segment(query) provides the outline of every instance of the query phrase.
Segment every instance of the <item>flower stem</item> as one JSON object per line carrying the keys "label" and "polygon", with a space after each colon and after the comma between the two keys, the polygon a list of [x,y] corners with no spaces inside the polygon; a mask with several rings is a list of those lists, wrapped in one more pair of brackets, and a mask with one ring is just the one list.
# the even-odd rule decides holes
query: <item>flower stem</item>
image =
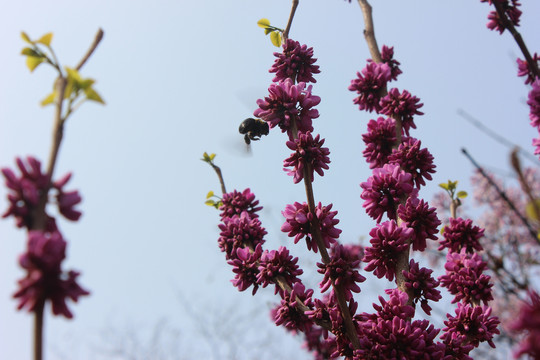
{"label": "flower stem", "polygon": [[36,306],[34,316],[34,360],[42,360],[43,356],[42,357],[43,341],[43,332],[44,310],[45,300],[42,298]]}

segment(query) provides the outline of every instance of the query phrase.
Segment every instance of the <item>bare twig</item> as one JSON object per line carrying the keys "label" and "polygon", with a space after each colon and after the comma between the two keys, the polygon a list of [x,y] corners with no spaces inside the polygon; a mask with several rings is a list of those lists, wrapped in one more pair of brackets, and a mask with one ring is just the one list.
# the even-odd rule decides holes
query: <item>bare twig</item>
{"label": "bare twig", "polygon": [[299,0],[292,0],[292,5],[290,15],[288,20],[287,25],[284,31],[283,32],[283,38],[285,42],[288,38],[294,16],[299,3]]}
{"label": "bare twig", "polygon": [[93,53],[99,44],[103,37],[104,33],[102,29],[100,28],[97,33],[92,44],[87,52],[76,67],[74,68],[78,71],[80,70]]}
{"label": "bare twig", "polygon": [[496,191],[499,195],[507,204],[510,208],[523,223],[527,228],[531,237],[536,243],[540,243],[540,239],[538,239],[536,231],[534,229],[527,219],[523,216],[515,206],[512,201],[508,198],[505,192],[499,188],[497,184],[487,175],[483,169],[470,155],[465,148],[460,149],[462,152],[476,168],[480,173],[489,183]]}
{"label": "bare twig", "polygon": [[479,120],[474,117],[462,109],[458,109],[457,113],[466,120],[490,137],[496,141],[511,149],[515,149],[517,147],[520,153],[536,164],[539,163],[537,158],[517,145],[513,143],[504,137],[494,131],[485,125]]}

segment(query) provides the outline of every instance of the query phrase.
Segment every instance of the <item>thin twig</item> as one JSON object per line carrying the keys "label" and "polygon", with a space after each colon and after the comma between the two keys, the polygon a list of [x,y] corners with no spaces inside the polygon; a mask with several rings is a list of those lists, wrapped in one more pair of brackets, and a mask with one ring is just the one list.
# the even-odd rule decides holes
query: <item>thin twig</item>
{"label": "thin twig", "polygon": [[216,173],[219,179],[221,187],[222,195],[227,194],[224,181],[221,170],[217,165],[213,164],[213,162],[209,162],[209,163],[212,167]]}
{"label": "thin twig", "polygon": [[43,356],[43,331],[44,311],[45,299],[41,298],[38,302],[35,309],[34,316],[34,360],[42,360]]}
{"label": "thin twig", "polygon": [[456,113],[462,117],[494,140],[511,149],[518,148],[519,152],[533,162],[538,165],[539,162],[537,158],[517,145],[513,143],[501,135],[497,133],[485,125],[479,120],[474,117],[462,109],[458,109]]}
{"label": "thin twig", "polygon": [[501,20],[504,26],[511,34],[519,47],[525,58],[530,68],[536,77],[540,78],[540,70],[536,61],[534,61],[520,33],[516,29],[511,21],[509,20],[503,7],[503,3],[499,1],[493,1],[493,4],[495,7],[499,17]]}
{"label": "thin twig", "polygon": [[534,212],[534,218],[538,221],[540,214],[540,210],[537,201],[532,193],[532,190],[524,176],[521,166],[520,161],[517,154],[519,149],[517,148],[512,151],[511,156],[511,162],[512,166],[517,174],[523,191],[527,196]]}
{"label": "thin twig", "polygon": [[497,184],[487,175],[483,169],[470,155],[465,148],[460,149],[462,152],[476,168],[480,173],[489,183],[496,191],[501,198],[505,201],[510,208],[518,217],[528,229],[529,233],[536,243],[540,243],[540,239],[538,239],[536,232],[528,221],[518,210],[513,203],[507,196],[505,192],[499,188]]}
{"label": "thin twig", "polygon": [[372,59],[377,63],[382,63],[382,59],[379,48],[376,41],[373,21],[372,14],[372,8],[367,0],[357,0],[360,6],[363,14],[364,22],[364,36],[370,52]]}
{"label": "thin twig", "polygon": [[87,52],[76,67],[74,68],[78,71],[80,70],[93,53],[99,44],[103,37],[104,33],[102,29],[100,28],[97,33],[92,44]]}
{"label": "thin twig", "polygon": [[292,0],[292,5],[290,15],[288,20],[287,25],[284,31],[283,32],[283,37],[285,43],[288,38],[289,34],[292,24],[293,19],[297,8],[299,3],[299,0]]}

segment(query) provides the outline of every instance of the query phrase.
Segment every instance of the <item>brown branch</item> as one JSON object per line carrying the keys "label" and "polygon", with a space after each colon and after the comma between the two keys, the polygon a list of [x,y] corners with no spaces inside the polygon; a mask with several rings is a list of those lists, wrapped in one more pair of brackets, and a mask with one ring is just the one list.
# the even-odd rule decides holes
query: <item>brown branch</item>
{"label": "brown branch", "polygon": [[[381,64],[382,60],[375,35],[372,13],[372,8],[367,0],[358,0],[358,2],[362,11],[364,20],[364,36],[370,52],[373,61]],[[396,269],[395,273],[396,277],[396,284],[399,289],[408,295],[408,305],[413,306],[414,307],[412,290],[406,287],[406,279],[403,272],[409,270],[409,260],[411,239],[408,239],[407,245],[407,249],[402,252],[396,262]],[[393,146],[393,148],[398,148],[401,143],[402,133],[402,122],[400,117],[394,115],[390,116],[395,120],[396,128],[396,141]],[[381,91],[381,96],[385,96],[387,93],[387,87],[385,86]],[[396,221],[399,227],[403,221],[398,217]],[[401,199],[400,203],[406,203],[406,198]],[[396,211],[398,205],[396,205]]]}
{"label": "brown branch", "polygon": [[520,33],[516,29],[512,22],[508,18],[504,9],[502,2],[497,1],[493,1],[493,5],[495,6],[497,13],[503,24],[505,28],[510,32],[524,56],[530,68],[533,72],[535,76],[540,78],[540,70],[536,61],[534,61]]}
{"label": "brown branch", "polygon": [[285,29],[283,32],[283,38],[285,43],[287,39],[288,39],[288,37],[292,24],[293,19],[297,8],[299,3],[299,0],[292,0],[292,5],[290,15]]}
{"label": "brown branch", "polygon": [[94,40],[86,54],[84,56],[79,63],[75,68],[78,72],[80,70],[93,53],[99,44],[103,37],[104,33],[102,29],[100,28],[95,36]]}
{"label": "brown branch", "polygon": [[209,162],[209,163],[215,171],[219,179],[221,187],[222,195],[227,194],[224,181],[221,170],[220,168],[211,162]]}

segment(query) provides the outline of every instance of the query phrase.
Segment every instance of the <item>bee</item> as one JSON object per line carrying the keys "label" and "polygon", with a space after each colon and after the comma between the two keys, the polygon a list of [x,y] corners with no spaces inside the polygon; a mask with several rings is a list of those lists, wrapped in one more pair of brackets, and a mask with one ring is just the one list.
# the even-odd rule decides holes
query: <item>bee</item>
{"label": "bee", "polygon": [[247,118],[240,124],[239,129],[239,133],[245,135],[244,138],[246,144],[249,145],[252,139],[254,141],[260,140],[263,135],[269,135],[269,127],[267,122],[263,120],[254,118]]}

